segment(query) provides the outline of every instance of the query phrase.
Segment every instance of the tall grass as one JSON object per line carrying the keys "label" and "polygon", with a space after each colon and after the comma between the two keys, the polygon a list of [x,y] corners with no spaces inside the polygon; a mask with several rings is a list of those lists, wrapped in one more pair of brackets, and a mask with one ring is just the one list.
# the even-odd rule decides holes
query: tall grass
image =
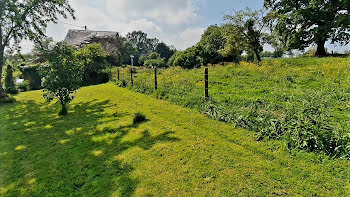
{"label": "tall grass", "polygon": [[299,149],[321,153],[335,157],[350,158],[350,60],[345,58],[297,58],[295,59],[268,59],[259,64],[243,62],[239,64],[228,63],[220,65],[209,65],[209,88],[211,97],[209,101],[203,100],[204,84],[204,68],[185,70],[178,67],[160,70],[158,74],[158,90],[154,91],[154,71],[147,69],[137,69],[134,80],[134,86],[130,87],[130,79],[129,68],[121,69],[121,83],[135,91],[153,95],[159,98],[169,100],[174,103],[199,110],[215,119],[232,123],[239,127],[257,132],[257,139],[261,140],[266,138],[281,139],[285,140],[290,149]]}

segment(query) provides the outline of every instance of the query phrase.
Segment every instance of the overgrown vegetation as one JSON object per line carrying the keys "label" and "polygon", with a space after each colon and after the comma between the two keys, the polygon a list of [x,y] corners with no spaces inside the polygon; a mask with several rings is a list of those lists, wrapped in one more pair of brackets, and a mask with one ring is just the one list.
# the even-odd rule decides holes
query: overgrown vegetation
{"label": "overgrown vegetation", "polygon": [[[261,64],[248,63],[244,62],[240,64],[230,64],[223,66],[217,65],[210,68],[209,81],[211,101],[203,102],[204,82],[204,72],[202,68],[190,70],[186,70],[176,67],[159,71],[158,78],[158,90],[154,92],[154,72],[146,69],[138,70],[132,89],[138,92],[151,94],[159,98],[167,99],[175,103],[202,111],[215,119],[232,123],[238,127],[258,132],[258,140],[266,138],[276,139],[283,139],[290,149],[299,149],[321,153],[335,157],[350,158],[350,123],[349,119],[350,111],[350,90],[348,85],[350,81],[349,59],[343,58],[301,58],[293,59],[264,60]],[[126,70],[121,75],[121,79],[128,83],[130,78]]]}

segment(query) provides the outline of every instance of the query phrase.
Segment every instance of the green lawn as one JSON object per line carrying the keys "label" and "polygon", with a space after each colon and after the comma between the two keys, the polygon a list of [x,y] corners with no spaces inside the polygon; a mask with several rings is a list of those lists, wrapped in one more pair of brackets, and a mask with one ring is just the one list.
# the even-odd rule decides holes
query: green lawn
{"label": "green lawn", "polygon": [[[43,99],[40,91],[22,93],[16,96],[18,103],[0,105],[0,166],[1,196],[166,196],[271,196],[275,195],[296,196],[350,196],[350,162],[345,160],[331,160],[326,157],[309,153],[295,152],[289,153],[281,141],[255,141],[253,132],[237,129],[232,125],[210,119],[196,111],[171,104],[167,101],[160,100],[109,84],[83,88],[79,90],[76,98],[70,106],[69,116],[65,117],[56,116],[59,106],[54,104],[47,105]],[[138,112],[144,113],[149,121],[133,125],[133,115]]]}

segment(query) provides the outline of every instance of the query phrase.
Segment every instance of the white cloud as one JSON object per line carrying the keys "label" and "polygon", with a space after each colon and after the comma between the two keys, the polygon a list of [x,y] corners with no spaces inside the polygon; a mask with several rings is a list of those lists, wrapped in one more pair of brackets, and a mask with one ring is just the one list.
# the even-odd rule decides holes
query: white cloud
{"label": "white cloud", "polygon": [[[123,35],[134,30],[141,30],[145,32],[151,37],[155,37],[168,44],[180,49],[184,49],[193,45],[198,42],[203,31],[201,23],[201,18],[196,13],[198,0],[175,0],[171,1],[157,0],[92,0],[88,1],[84,0],[71,0],[70,2],[76,13],[77,20],[66,20],[60,19],[59,21],[76,25],[82,28],[85,24],[89,30],[97,30],[114,31],[119,32]],[[60,23],[48,25],[47,35],[51,37],[56,41],[62,41],[69,29],[75,29],[80,28]],[[26,52],[30,52],[27,48]]]}
{"label": "white cloud", "polygon": [[145,18],[150,19],[159,23],[177,25],[190,24],[197,20],[196,8],[195,4],[193,0],[174,0],[170,1],[158,0],[116,0],[106,0],[106,8],[109,14],[114,17],[125,21],[129,20],[133,20],[141,18]]}

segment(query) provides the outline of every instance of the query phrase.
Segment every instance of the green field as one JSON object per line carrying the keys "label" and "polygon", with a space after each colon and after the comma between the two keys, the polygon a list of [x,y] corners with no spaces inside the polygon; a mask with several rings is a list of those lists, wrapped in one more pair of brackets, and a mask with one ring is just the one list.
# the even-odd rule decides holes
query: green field
{"label": "green field", "polygon": [[295,148],[319,153],[335,157],[350,158],[350,58],[333,58],[324,58],[267,59],[259,64],[243,62],[239,64],[228,63],[224,65],[209,66],[209,93],[211,98],[209,102],[204,102],[204,68],[189,70],[174,67],[158,71],[158,90],[154,91],[154,71],[149,69],[137,69],[134,80],[134,86],[130,87],[130,79],[129,68],[122,69],[119,83],[137,92],[151,94],[156,97],[169,100],[173,103],[199,110],[215,119],[232,123],[238,127],[257,132],[257,138],[283,139],[291,150]]}
{"label": "green field", "polygon": [[[110,83],[109,84],[87,87],[78,91],[76,99],[70,106],[68,117],[60,117],[56,115],[59,110],[59,104],[47,104],[43,99],[40,91],[22,93],[16,96],[17,102],[0,106],[0,164],[1,196],[159,196],[249,196],[272,196],[276,195],[295,196],[350,196],[350,163],[346,160],[334,160],[320,155],[295,151],[289,152],[281,141],[269,140],[255,141],[253,132],[237,129],[233,125],[213,120],[195,110],[174,105],[142,94],[134,93]],[[149,121],[133,125],[133,115],[138,112],[144,113]]]}

